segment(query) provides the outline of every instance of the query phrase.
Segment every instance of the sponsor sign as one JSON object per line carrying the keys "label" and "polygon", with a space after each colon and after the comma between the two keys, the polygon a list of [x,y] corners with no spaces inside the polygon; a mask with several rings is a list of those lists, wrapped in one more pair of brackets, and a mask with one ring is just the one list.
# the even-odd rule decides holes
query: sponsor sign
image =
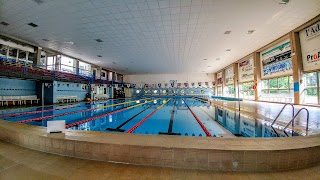
{"label": "sponsor sign", "polygon": [[289,40],[287,40],[283,42],[278,44],[277,45],[262,52],[261,53],[261,68],[262,66],[261,77],[264,78],[269,78],[288,75],[292,74],[292,65],[291,52],[291,48]]}
{"label": "sponsor sign", "polygon": [[320,69],[320,57],[319,59],[320,53],[320,35],[319,37],[320,31],[320,21],[313,25],[299,32],[300,38],[301,50],[302,54],[303,68],[304,71],[309,71],[316,70]]}
{"label": "sponsor sign", "polygon": [[243,61],[238,64],[239,81],[240,82],[244,82],[253,81],[254,79],[254,70],[253,57],[250,58]]}
{"label": "sponsor sign", "polygon": [[234,82],[234,66],[232,66],[228,68],[225,70],[225,80],[227,85],[235,83]]}

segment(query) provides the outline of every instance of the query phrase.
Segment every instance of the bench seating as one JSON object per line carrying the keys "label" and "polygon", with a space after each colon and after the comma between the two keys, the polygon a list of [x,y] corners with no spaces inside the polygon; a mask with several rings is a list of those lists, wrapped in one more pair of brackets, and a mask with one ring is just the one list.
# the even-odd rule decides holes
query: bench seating
{"label": "bench seating", "polygon": [[22,105],[22,104],[26,105],[28,101],[29,102],[31,103],[29,104],[33,104],[33,102],[39,103],[39,100],[36,95],[32,95],[28,96],[0,96],[0,105],[2,106],[7,105],[8,107],[9,103],[12,103],[12,105]]}

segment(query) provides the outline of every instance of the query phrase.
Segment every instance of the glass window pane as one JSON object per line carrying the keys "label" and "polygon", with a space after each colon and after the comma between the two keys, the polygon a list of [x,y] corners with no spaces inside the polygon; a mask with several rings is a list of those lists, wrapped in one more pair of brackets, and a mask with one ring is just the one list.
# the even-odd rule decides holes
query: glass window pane
{"label": "glass window pane", "polygon": [[293,89],[294,84],[293,83],[293,76],[289,76],[289,88],[292,89]]}
{"label": "glass window pane", "polygon": [[268,89],[269,87],[268,81],[270,80],[262,80],[262,89]]}
{"label": "glass window pane", "polygon": [[0,56],[6,56],[7,54],[7,52],[8,46],[7,46],[0,44]]}
{"label": "glass window pane", "polygon": [[281,89],[288,89],[289,87],[288,81],[288,77],[279,77],[278,80],[278,88]]}
{"label": "glass window pane", "polygon": [[270,88],[278,88],[277,83],[277,78],[272,78],[274,79],[269,79],[269,84]]}
{"label": "glass window pane", "polygon": [[21,60],[26,60],[26,52],[22,50],[19,50],[19,52],[18,59]]}
{"label": "glass window pane", "polygon": [[17,49],[11,48],[9,48],[9,57],[15,59],[16,59],[17,55]]}

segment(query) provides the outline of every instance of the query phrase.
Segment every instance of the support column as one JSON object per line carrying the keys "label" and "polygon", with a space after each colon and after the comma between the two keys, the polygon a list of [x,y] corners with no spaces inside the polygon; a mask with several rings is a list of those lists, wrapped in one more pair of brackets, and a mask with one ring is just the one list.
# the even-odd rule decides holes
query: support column
{"label": "support column", "polygon": [[214,95],[217,96],[217,86],[218,88],[217,83],[217,73],[214,73],[214,83],[215,81],[214,90]]}
{"label": "support column", "polygon": [[42,48],[40,47],[36,47],[35,50],[35,58],[33,58],[33,64],[40,65],[41,54]]}
{"label": "support column", "polygon": [[261,69],[260,56],[260,52],[255,52],[253,53],[254,69],[254,83],[256,86],[255,91],[254,89],[255,99],[253,100],[257,101],[259,100],[259,99],[261,88]]}
{"label": "support column", "polygon": [[225,69],[224,69],[220,72],[222,72],[222,87],[221,85],[222,89],[222,95],[220,96],[224,96],[225,92],[224,94],[225,80]]}
{"label": "support column", "polygon": [[291,47],[292,63],[293,74],[294,90],[294,104],[300,104],[300,90],[302,71],[302,58],[300,41],[299,34],[298,32],[290,32],[289,35]]}
{"label": "support column", "polygon": [[80,72],[79,65],[79,60],[74,60],[75,62],[75,72],[78,76],[79,74],[79,70]]}
{"label": "support column", "polygon": [[238,63],[234,63],[234,87],[235,91],[234,92],[234,96],[235,98],[239,98],[238,95],[239,90],[238,83]]}

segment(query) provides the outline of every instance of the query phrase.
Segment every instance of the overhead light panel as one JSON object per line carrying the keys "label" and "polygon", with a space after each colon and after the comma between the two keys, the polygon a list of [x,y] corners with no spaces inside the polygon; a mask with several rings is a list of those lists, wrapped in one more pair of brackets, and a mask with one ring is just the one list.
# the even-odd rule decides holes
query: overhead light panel
{"label": "overhead light panel", "polygon": [[225,31],[224,34],[230,34],[232,32],[230,31]]}
{"label": "overhead light panel", "polygon": [[281,4],[285,5],[289,3],[289,0],[280,0],[282,1],[278,3]]}
{"label": "overhead light panel", "polygon": [[9,23],[2,21],[0,24],[5,25],[3,26],[8,26],[9,24]]}
{"label": "overhead light panel", "polygon": [[38,25],[31,22],[32,23],[27,24],[33,27],[38,27]]}
{"label": "overhead light panel", "polygon": [[247,34],[252,34],[255,30],[249,30],[248,29]]}
{"label": "overhead light panel", "polygon": [[45,1],[42,0],[34,0],[37,4],[41,4]]}

